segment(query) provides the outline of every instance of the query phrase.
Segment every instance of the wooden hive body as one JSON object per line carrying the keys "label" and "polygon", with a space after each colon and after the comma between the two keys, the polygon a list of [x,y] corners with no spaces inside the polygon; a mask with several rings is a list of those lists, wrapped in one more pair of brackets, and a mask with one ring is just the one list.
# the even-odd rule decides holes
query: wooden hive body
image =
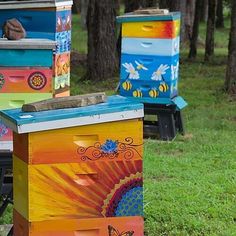
{"label": "wooden hive body", "polygon": [[[20,231],[22,236],[35,235],[49,236],[58,235],[68,236],[73,235],[96,236],[110,236],[114,232],[133,232],[139,236],[143,236],[143,166],[142,162],[143,156],[143,129],[142,125],[143,109],[142,104],[132,104],[128,99],[118,96],[112,96],[105,104],[94,105],[89,107],[32,113],[23,113],[19,109],[1,112],[1,117],[14,131],[14,214],[15,236]],[[63,128],[57,128],[63,124]]]}
{"label": "wooden hive body", "polygon": [[118,20],[122,25],[122,48],[120,82],[121,82],[120,93],[123,96],[129,97],[141,102],[162,104],[170,102],[172,98],[176,97],[178,94],[179,63],[180,25],[180,13],[167,13],[169,14],[145,15],[141,15],[129,14],[119,17]]}

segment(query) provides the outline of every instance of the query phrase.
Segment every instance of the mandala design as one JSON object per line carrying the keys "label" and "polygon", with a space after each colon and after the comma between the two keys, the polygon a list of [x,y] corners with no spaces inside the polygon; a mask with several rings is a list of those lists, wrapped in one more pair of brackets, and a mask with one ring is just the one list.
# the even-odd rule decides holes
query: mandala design
{"label": "mandala design", "polygon": [[43,89],[46,85],[47,83],[47,79],[43,73],[39,72],[34,72],[36,73],[31,74],[28,79],[28,83],[31,88],[35,90],[39,90]]}
{"label": "mandala design", "polygon": [[115,186],[108,195],[105,201],[104,202],[102,209],[102,215],[106,217],[112,217],[135,216],[139,216],[143,215],[143,183],[142,174],[140,173],[135,173],[137,174],[133,174],[126,178],[121,180],[120,183],[115,185]]}
{"label": "mandala design", "polygon": [[102,144],[98,142],[93,145],[86,148],[84,147],[80,147],[77,149],[77,153],[83,162],[84,161],[95,161],[103,158],[112,159],[122,158],[126,160],[131,160],[135,156],[142,158],[140,153],[138,151],[138,147],[142,146],[144,144],[135,145],[132,138],[128,137],[129,138],[126,138],[124,142],[120,142],[117,140],[108,140],[103,144]]}
{"label": "mandala design", "polygon": [[4,87],[5,81],[3,74],[0,74],[0,89],[2,89],[3,85]]}

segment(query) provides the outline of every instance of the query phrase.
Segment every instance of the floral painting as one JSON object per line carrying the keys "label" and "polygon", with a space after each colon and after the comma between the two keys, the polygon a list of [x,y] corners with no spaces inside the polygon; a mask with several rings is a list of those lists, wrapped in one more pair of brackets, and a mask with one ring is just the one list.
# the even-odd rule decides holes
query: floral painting
{"label": "floral painting", "polygon": [[168,65],[161,64],[156,71],[152,74],[152,78],[151,79],[156,81],[160,81],[164,80],[163,77],[163,75],[165,75],[167,70],[170,68]]}

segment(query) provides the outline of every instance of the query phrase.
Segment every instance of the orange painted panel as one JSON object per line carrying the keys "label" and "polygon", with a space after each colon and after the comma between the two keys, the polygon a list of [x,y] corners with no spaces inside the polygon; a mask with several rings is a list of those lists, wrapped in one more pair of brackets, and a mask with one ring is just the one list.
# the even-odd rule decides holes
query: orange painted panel
{"label": "orange painted panel", "polygon": [[169,39],[178,37],[180,32],[180,20],[175,20],[177,21],[160,21],[140,22],[133,22],[123,23],[122,26],[122,37],[127,37],[150,38],[154,38]]}
{"label": "orange painted panel", "polygon": [[50,221],[33,222],[29,222],[24,218],[16,211],[14,209],[14,236],[144,236],[144,222],[142,217],[130,217],[108,218],[79,219],[62,220]]}
{"label": "orange painted panel", "polygon": [[70,96],[70,90],[60,93],[54,95],[55,98],[60,97],[66,97]]}
{"label": "orange painted panel", "polygon": [[54,164],[28,165],[16,157],[13,158],[14,181],[13,185],[14,189],[14,207],[21,215],[29,221],[34,221],[72,219],[76,218],[79,219],[107,217],[134,216],[143,216],[143,199],[142,160],[130,161],[112,161],[108,162],[96,160],[82,163]]}
{"label": "orange painted panel", "polygon": [[48,68],[10,68],[0,67],[0,93],[52,93],[52,70]]}
{"label": "orange painted panel", "polygon": [[61,54],[56,54],[54,57],[54,76],[60,76],[65,75],[70,73],[70,53],[65,53]]}
{"label": "orange painted panel", "polygon": [[31,133],[27,135],[14,134],[14,154],[27,163],[34,164],[65,163],[78,163],[99,160],[103,161],[134,160],[138,160],[142,159],[143,153],[143,131],[142,120],[136,119],[131,120],[120,121],[71,128]]}

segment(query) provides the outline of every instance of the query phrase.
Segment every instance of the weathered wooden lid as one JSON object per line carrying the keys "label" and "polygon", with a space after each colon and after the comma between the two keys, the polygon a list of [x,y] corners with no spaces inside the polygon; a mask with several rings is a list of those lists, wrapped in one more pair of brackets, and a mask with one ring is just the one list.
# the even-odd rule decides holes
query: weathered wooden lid
{"label": "weathered wooden lid", "polygon": [[0,119],[10,128],[14,131],[18,133],[27,133],[64,128],[80,126],[102,123],[125,120],[141,118],[144,116],[143,105],[144,104],[133,102],[129,99],[121,96],[112,96],[107,98],[107,102],[99,104],[86,107],[72,108],[66,109],[45,111],[39,112],[24,112],[20,109],[6,110],[0,112]]}
{"label": "weathered wooden lid", "polygon": [[180,19],[181,15],[181,13],[179,12],[169,12],[168,10],[162,9],[153,9],[142,9],[144,10],[139,10],[129,13],[122,15],[117,17],[117,23],[136,22],[155,21],[171,21]]}
{"label": "weathered wooden lid", "polygon": [[18,1],[0,1],[0,9],[16,9],[35,8],[41,8],[58,7],[70,6],[74,3],[73,2],[72,0],[20,0]]}
{"label": "weathered wooden lid", "polygon": [[56,41],[45,39],[28,39],[14,40],[10,40],[3,38],[1,38],[0,41],[0,49],[38,49],[38,50],[43,49],[55,49],[56,45]]}

